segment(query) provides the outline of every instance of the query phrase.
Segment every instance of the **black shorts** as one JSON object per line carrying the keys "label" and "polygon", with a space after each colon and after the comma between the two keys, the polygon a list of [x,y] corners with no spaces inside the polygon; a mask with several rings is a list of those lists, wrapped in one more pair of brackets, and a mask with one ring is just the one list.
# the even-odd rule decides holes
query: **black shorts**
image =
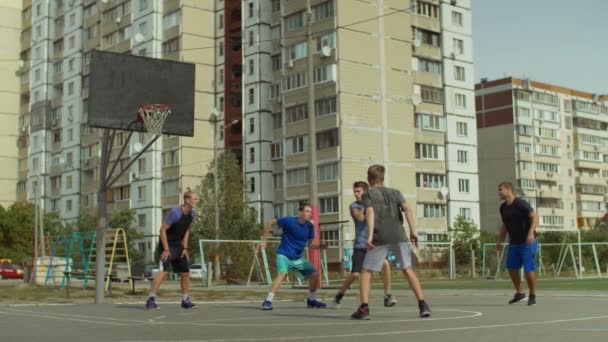
{"label": "black shorts", "polygon": [[362,269],[363,262],[365,258],[367,251],[365,248],[355,248],[354,247],[351,261],[352,265],[351,269],[351,273],[360,273]]}
{"label": "black shorts", "polygon": [[[168,259],[164,262],[161,263],[163,268],[161,271],[167,272],[180,273],[189,273],[189,265],[187,257],[182,258],[183,247],[181,242],[174,243],[169,241],[169,247],[170,255]],[[163,248],[161,244],[161,247],[159,249],[162,255]]]}

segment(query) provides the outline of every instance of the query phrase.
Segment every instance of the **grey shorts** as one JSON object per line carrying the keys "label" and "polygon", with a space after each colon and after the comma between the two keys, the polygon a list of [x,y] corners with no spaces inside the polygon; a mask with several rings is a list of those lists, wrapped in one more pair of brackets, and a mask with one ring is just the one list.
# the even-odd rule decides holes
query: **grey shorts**
{"label": "grey shorts", "polygon": [[382,269],[384,261],[387,257],[389,249],[393,254],[396,262],[401,269],[406,269],[412,266],[411,250],[407,242],[400,242],[402,243],[377,246],[373,249],[368,251],[365,256],[365,260],[363,262],[363,268],[375,272],[380,272]]}

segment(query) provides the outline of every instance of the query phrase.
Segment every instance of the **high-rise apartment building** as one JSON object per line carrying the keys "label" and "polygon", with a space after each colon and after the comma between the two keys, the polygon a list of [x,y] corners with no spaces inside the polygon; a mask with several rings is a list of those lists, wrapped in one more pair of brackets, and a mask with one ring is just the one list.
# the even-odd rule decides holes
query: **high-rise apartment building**
{"label": "high-rise apartment building", "polygon": [[[146,237],[138,246],[151,260],[164,212],[181,203],[181,193],[188,187],[195,189],[212,159],[213,123],[209,119],[213,105],[214,38],[214,4],[210,1],[163,0],[59,0],[51,1],[24,1],[21,40],[21,97],[19,139],[19,177],[17,185],[18,199],[32,201],[37,197],[42,199],[41,204],[46,212],[57,212],[63,221],[76,221],[79,216],[85,213],[96,215],[96,193],[99,181],[100,130],[87,127],[87,108],[90,50],[95,49],[196,63],[195,108],[195,138],[166,136],[157,142],[121,177],[107,194],[109,212],[130,209],[136,210],[137,224]],[[118,170],[122,170],[136,153],[134,145],[143,141],[144,135],[135,133],[129,144],[128,153],[119,162]],[[117,132],[112,153],[113,160],[126,141],[127,132]],[[109,111],[113,99],[108,99]],[[134,108],[133,119],[138,115]]]}
{"label": "high-rise apartment building", "polygon": [[[425,239],[432,240],[445,236],[449,224],[459,214],[479,223],[477,167],[470,1],[392,1],[376,0],[368,2],[325,0],[312,0],[312,18],[317,155],[318,191],[322,239],[343,239],[353,234],[334,222],[351,220],[348,208],[353,198],[351,187],[354,181],[365,180],[367,168],[375,162],[387,166],[386,185],[401,189],[416,210],[419,230]],[[307,79],[306,0],[251,0],[241,2],[240,8],[220,9],[222,1],[217,1],[217,29],[225,35],[218,38],[217,95],[216,104],[230,116],[222,120],[229,125],[236,119],[240,125],[243,170],[250,204],[258,210],[260,222],[282,215],[294,214],[299,204],[308,200],[309,192]],[[236,43],[243,54],[228,56]],[[231,127],[220,132],[227,137],[234,132]],[[239,108],[243,117],[233,115]],[[446,195],[441,194],[444,187],[448,190]]]}
{"label": "high-rise apartment building", "polygon": [[[74,220],[86,210],[94,215],[99,157],[99,131],[87,128],[88,56],[93,48],[197,63],[195,138],[164,137],[109,191],[110,210],[133,208],[137,211],[138,223],[148,237],[139,247],[151,252],[163,211],[180,202],[179,194],[187,187],[196,187],[211,161],[214,148],[234,150],[242,164],[248,203],[258,210],[260,223],[280,215],[294,214],[300,203],[308,200],[308,144],[306,0],[195,1],[191,0],[69,0],[26,2],[24,13],[31,13],[31,25],[23,27],[21,58],[29,63],[22,70],[20,147],[21,155],[18,188],[19,198],[32,200],[39,187],[47,211],[58,211],[63,220]],[[470,0],[393,1],[389,0],[355,1],[311,0],[312,17],[317,155],[318,189],[322,239],[331,240],[352,237],[352,227],[336,223],[350,220],[348,206],[353,199],[351,183],[365,179],[368,166],[377,163],[387,166],[386,185],[401,189],[416,212],[419,232],[426,241],[442,238],[458,214],[479,222],[476,135],[473,106],[474,99]],[[116,148],[124,143],[125,134],[117,134]]]}
{"label": "high-rise apartment building", "polygon": [[[0,105],[0,119],[2,123],[0,130],[0,162],[3,166],[0,170],[0,205],[6,208],[16,201],[17,170],[18,160],[18,149],[16,143],[18,134],[19,110],[20,112],[19,100],[20,82],[17,73],[19,66],[17,59],[20,51],[21,13],[22,0],[9,0],[0,3],[0,20],[2,24],[0,28],[0,34],[3,38],[3,43],[0,49]],[[29,20],[25,16],[24,21]]]}
{"label": "high-rise apartment building", "polygon": [[499,201],[496,193],[498,183],[504,180],[513,182],[517,188],[518,194],[530,202],[539,215],[539,228],[550,230],[572,230],[591,227],[606,213],[608,174],[608,97],[530,80],[509,77],[491,81],[484,80],[476,86],[476,105],[479,142],[479,173],[481,188],[481,221],[483,229],[496,230],[500,226]]}

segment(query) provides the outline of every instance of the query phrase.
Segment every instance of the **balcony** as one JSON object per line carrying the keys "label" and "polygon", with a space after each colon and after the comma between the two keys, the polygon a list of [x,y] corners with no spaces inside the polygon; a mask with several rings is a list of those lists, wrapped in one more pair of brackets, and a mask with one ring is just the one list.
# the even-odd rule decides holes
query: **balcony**
{"label": "balcony", "polygon": [[53,76],[53,81],[54,85],[58,85],[62,83],[63,83],[63,73],[61,72],[55,72]]}
{"label": "balcony", "polygon": [[560,199],[563,198],[563,193],[556,189],[542,189],[537,191],[537,197],[542,198]]}
{"label": "balcony", "polygon": [[604,195],[607,191],[606,186],[596,185],[577,184],[576,187],[576,192],[580,194],[600,195]]}
{"label": "balcony", "polygon": [[602,178],[598,174],[597,176],[585,175],[580,176],[576,176],[575,180],[576,184],[597,185],[601,186],[605,186],[606,184],[606,180]]}
{"label": "balcony", "polygon": [[553,172],[537,171],[534,173],[536,179],[539,180],[547,181],[556,182],[559,180],[559,174]]}

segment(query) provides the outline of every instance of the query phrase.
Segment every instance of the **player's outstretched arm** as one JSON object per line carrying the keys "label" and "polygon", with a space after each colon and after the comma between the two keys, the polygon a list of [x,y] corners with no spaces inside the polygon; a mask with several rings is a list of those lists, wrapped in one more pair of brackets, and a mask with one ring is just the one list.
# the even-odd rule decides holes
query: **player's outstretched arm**
{"label": "player's outstretched arm", "polygon": [[267,241],[268,236],[274,225],[276,225],[277,221],[278,220],[273,219],[267,223],[264,229],[262,237],[259,245],[260,249],[262,249],[266,247]]}
{"label": "player's outstretched arm", "polygon": [[418,247],[418,236],[412,209],[409,203],[408,202],[404,202],[400,205],[405,215],[406,220],[408,224],[410,232],[410,239],[415,246]]}

